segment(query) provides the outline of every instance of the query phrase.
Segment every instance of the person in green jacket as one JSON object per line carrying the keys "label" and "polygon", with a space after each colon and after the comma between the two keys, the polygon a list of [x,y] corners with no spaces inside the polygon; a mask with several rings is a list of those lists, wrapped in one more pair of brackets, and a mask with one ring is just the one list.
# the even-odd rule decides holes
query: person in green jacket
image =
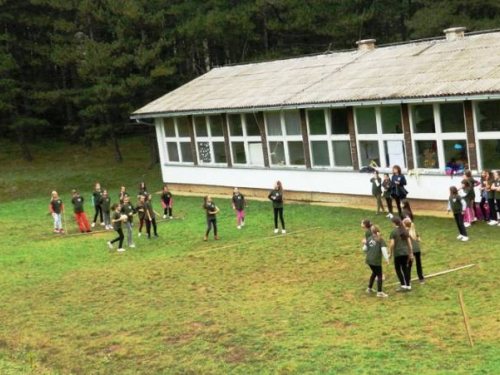
{"label": "person in green jacket", "polygon": [[379,211],[385,212],[385,210],[382,201],[382,180],[379,176],[379,175],[378,171],[374,171],[373,176],[370,180],[372,184],[372,194],[376,199],[377,205],[377,209],[376,213],[377,215],[381,212]]}
{"label": "person in green jacket", "polygon": [[285,222],[283,216],[283,206],[284,208],[283,199],[283,188],[281,182],[277,181],[274,186],[274,189],[270,191],[268,198],[272,201],[273,205],[274,217],[274,228],[275,226],[274,232],[276,235],[279,231],[278,226],[278,215],[280,220],[282,229],[281,233],[286,233]]}
{"label": "person in green jacket", "polygon": [[382,194],[386,201],[388,212],[389,213],[385,216],[391,219],[393,218],[393,209],[391,192],[393,188],[393,184],[389,175],[389,174],[385,173],[384,176],[382,184]]}
{"label": "person in green jacket", "polygon": [[372,271],[366,291],[369,293],[373,293],[373,286],[376,277],[377,279],[377,297],[388,297],[388,295],[382,291],[383,280],[382,261],[382,256],[388,264],[389,262],[389,257],[386,243],[382,237],[380,228],[374,224],[371,228],[371,235],[368,239],[364,240],[363,250],[366,254],[366,263]]}
{"label": "person in green jacket", "polygon": [[416,230],[415,226],[411,219],[408,217],[403,220],[404,226],[408,231],[412,244],[418,277],[421,284],[425,283],[422,266],[421,257],[420,237]]}
{"label": "person in green jacket", "polygon": [[396,217],[392,218],[393,230],[390,235],[390,257],[394,258],[395,271],[400,282],[400,286],[397,290],[397,292],[407,292],[411,291],[411,263],[413,260],[413,249],[409,234],[404,226],[400,217]]}

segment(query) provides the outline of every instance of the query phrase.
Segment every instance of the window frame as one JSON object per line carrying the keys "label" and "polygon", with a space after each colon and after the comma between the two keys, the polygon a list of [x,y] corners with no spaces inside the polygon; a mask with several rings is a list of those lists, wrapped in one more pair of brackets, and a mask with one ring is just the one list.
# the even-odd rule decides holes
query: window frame
{"label": "window frame", "polygon": [[[227,166],[228,164],[227,159],[228,155],[226,155],[226,163],[215,163],[215,156],[213,142],[222,142],[225,146],[225,141],[224,136],[212,136],[212,132],[210,124],[210,115],[203,115],[201,116],[195,116],[198,117],[204,117],[207,130],[207,136],[198,136],[197,133],[196,128],[194,129],[195,133],[195,142],[197,153],[198,165],[203,166]],[[205,162],[200,158],[199,142],[207,142],[209,145],[211,156],[211,162]]]}
{"label": "window frame", "polygon": [[500,99],[488,100],[477,100],[472,102],[473,118],[476,150],[477,152],[477,160],[478,170],[486,169],[483,164],[483,159],[482,150],[480,146],[481,141],[486,140],[500,140],[500,131],[479,131],[479,123],[478,118],[479,114],[478,103],[488,101],[494,101],[498,102],[500,107]]}
{"label": "window frame", "polygon": [[[255,136],[249,136],[247,132],[247,127],[246,116],[248,112],[243,113],[236,113],[226,114],[226,118],[228,126],[229,142],[229,146],[232,164],[236,166],[261,167],[250,164],[249,159],[249,143],[262,143],[262,139],[261,135]],[[244,143],[245,157],[246,163],[237,163],[234,154],[232,144],[234,142],[240,142]],[[230,121],[229,117],[230,115],[234,116],[236,115],[240,116],[241,123],[242,129],[242,135],[238,136],[233,136],[231,133],[231,128],[229,122]]]}
{"label": "window frame", "polygon": [[[189,147],[191,148],[191,136],[180,136],[178,128],[178,117],[168,117],[173,120],[175,133],[175,137],[171,136],[167,136],[165,129],[166,123],[167,118],[163,118],[161,123],[163,138],[163,142],[164,150],[162,150],[165,156],[166,163],[174,165],[194,165],[194,161],[184,161],[183,158],[181,148],[181,143],[189,143]],[[177,143],[177,150],[179,158],[179,161],[171,161],[169,156],[167,143]],[[187,121],[187,115],[186,118]]]}

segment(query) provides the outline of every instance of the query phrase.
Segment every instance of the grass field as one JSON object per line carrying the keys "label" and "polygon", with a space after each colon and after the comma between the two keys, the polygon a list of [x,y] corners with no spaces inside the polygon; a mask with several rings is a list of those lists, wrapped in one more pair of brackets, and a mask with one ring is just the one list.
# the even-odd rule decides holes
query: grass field
{"label": "grass field", "polygon": [[[435,374],[490,374],[500,372],[499,257],[498,233],[500,229],[478,224],[470,230],[471,242],[465,243],[455,241],[457,233],[451,218],[418,217],[416,223],[423,238],[424,270],[427,274],[471,263],[476,267],[428,280],[425,286],[416,285],[411,293],[401,295],[394,293],[396,279],[392,265],[386,269],[385,289],[391,296],[383,301],[364,292],[369,273],[359,244],[364,232],[358,227],[361,218],[370,218],[381,225],[386,237],[391,229],[388,220],[363,210],[295,204],[285,206],[288,235],[273,235],[270,203],[251,201],[247,213],[247,226],[238,232],[228,199],[214,199],[222,211],[219,218],[221,240],[203,243],[204,215],[199,197],[176,197],[174,214],[185,219],[159,223],[159,239],[136,238],[137,248],[119,254],[106,248],[106,241],[113,237],[112,233],[65,237],[50,235],[51,218],[46,215],[48,195],[52,186],[44,165],[17,172],[12,177],[22,199],[0,202],[0,228],[2,239],[0,260],[0,373],[108,374],[203,373],[280,373]],[[94,171],[107,177],[106,185],[115,191],[131,169],[147,166],[147,154],[120,166],[96,162]],[[77,170],[61,157],[57,164],[66,181],[55,185],[64,187],[63,201],[69,203],[68,189],[84,177],[83,192],[88,198],[94,175],[82,166]],[[457,295],[460,289],[463,293],[475,343],[473,349],[468,345]],[[138,142],[132,142],[129,150],[140,154]],[[67,216],[70,229],[75,230],[76,224]],[[34,186],[30,194],[25,194],[24,186]]]}

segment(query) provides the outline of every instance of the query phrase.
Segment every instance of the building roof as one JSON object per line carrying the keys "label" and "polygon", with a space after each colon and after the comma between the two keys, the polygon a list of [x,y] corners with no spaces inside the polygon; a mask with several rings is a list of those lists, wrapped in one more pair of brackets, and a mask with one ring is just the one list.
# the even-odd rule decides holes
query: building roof
{"label": "building roof", "polygon": [[357,50],[266,62],[216,68],[154,101],[133,113],[132,117],[146,117],[162,114],[212,112],[240,109],[271,108],[380,100],[398,100],[434,97],[443,97],[500,93],[500,32],[469,35],[457,40],[429,40],[376,48],[372,50]]}

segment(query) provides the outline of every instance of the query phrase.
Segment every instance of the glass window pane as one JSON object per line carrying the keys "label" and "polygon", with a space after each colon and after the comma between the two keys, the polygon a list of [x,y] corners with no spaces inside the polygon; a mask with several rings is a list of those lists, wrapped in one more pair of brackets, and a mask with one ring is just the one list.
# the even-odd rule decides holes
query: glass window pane
{"label": "glass window pane", "polygon": [[500,139],[493,140],[481,140],[479,143],[480,152],[482,159],[482,168],[485,169],[495,170],[500,169]]}
{"label": "glass window pane", "polygon": [[439,169],[439,165],[437,151],[437,142],[431,140],[429,141],[416,141],[415,143],[416,147],[416,151],[417,167],[422,168]]}
{"label": "glass window pane", "polygon": [[359,141],[360,164],[361,167],[368,166],[372,165],[374,163],[378,166],[380,166],[380,158],[378,141]]}
{"label": "glass window pane", "polygon": [[335,166],[342,167],[351,167],[352,165],[350,142],[348,141],[334,141],[332,142],[334,158]]}
{"label": "glass window pane", "polygon": [[209,142],[198,142],[198,153],[199,161],[202,163],[211,163],[212,159],[211,153],[210,146]]}
{"label": "glass window pane", "polygon": [[193,162],[192,152],[191,149],[191,143],[189,142],[181,142],[180,145],[181,150],[182,162]]}
{"label": "glass window pane", "polygon": [[312,160],[314,166],[330,166],[330,162],[328,146],[328,141],[312,141],[311,144]]}
{"label": "glass window pane", "polygon": [[465,140],[447,140],[443,141],[445,161],[446,163],[446,172],[454,172],[463,173],[468,167],[468,163],[467,144]]}
{"label": "glass window pane", "polygon": [[435,126],[433,109],[433,105],[413,105],[411,109],[414,131],[416,133],[435,133]]}
{"label": "glass window pane", "polygon": [[327,134],[326,131],[325,113],[324,110],[312,110],[307,112],[308,116],[309,126],[309,130],[311,135],[322,135]]}
{"label": "glass window pane", "polygon": [[406,168],[405,149],[404,145],[404,141],[391,140],[389,141],[384,141],[385,156],[386,160],[386,165],[389,166],[398,165],[402,168]]}
{"label": "glass window pane", "polygon": [[267,131],[269,136],[277,136],[282,135],[281,120],[280,112],[276,111],[272,112],[267,112],[266,115],[266,119]]}
{"label": "glass window pane", "polygon": [[246,155],[245,151],[244,142],[232,142],[232,144],[233,162],[236,164],[246,164]]}
{"label": "glass window pane", "polygon": [[477,114],[478,130],[486,132],[491,131],[500,131],[500,101],[482,101],[477,103],[476,112]]}
{"label": "glass window pane", "polygon": [[246,126],[247,136],[260,136],[260,131],[256,115],[252,113],[247,113],[246,115],[245,113],[245,118]]}
{"label": "glass window pane", "polygon": [[177,144],[176,142],[167,142],[167,144],[168,158],[170,162],[180,162],[179,155]]}
{"label": "glass window pane", "polygon": [[441,120],[442,132],[465,132],[465,125],[463,104],[461,103],[452,103],[440,104],[440,116]]}
{"label": "glass window pane", "polygon": [[346,108],[337,108],[331,110],[331,118],[332,134],[349,134],[348,113]]}
{"label": "glass window pane", "polygon": [[164,121],[164,128],[165,136],[168,137],[176,137],[174,122],[173,118],[165,118]]}
{"label": "glass window pane", "polygon": [[189,131],[189,127],[187,117],[179,117],[176,119],[177,123],[177,128],[179,135],[179,137],[190,137]]}
{"label": "glass window pane", "polygon": [[382,130],[384,134],[399,134],[403,133],[402,121],[401,114],[400,106],[381,106],[381,112]]}
{"label": "glass window pane", "polygon": [[223,134],[222,119],[220,115],[216,115],[212,116],[209,116],[210,129],[211,131],[211,136],[215,137],[218,136],[223,136]]}
{"label": "glass window pane", "polygon": [[271,142],[273,141],[269,142],[269,149],[271,157],[271,164],[274,165],[282,165],[282,166],[286,165],[285,155],[284,150],[284,146],[283,142],[279,141],[280,142]]}
{"label": "glass window pane", "polygon": [[377,134],[377,128],[375,112],[375,108],[371,107],[362,107],[355,109],[356,116],[357,128],[359,134]]}
{"label": "glass window pane", "polygon": [[225,143],[223,142],[213,142],[213,147],[215,163],[227,163],[227,161],[225,149]]}
{"label": "glass window pane", "polygon": [[237,115],[232,114],[228,116],[228,118],[230,131],[230,135],[233,136],[243,136],[242,124],[241,115],[237,114]]}
{"label": "glass window pane", "polygon": [[293,110],[295,111],[286,111],[284,112],[285,122],[286,131],[287,135],[300,135],[302,134],[301,129],[301,121],[300,114],[298,110]]}
{"label": "glass window pane", "polygon": [[303,142],[301,141],[295,141],[291,142],[288,142],[288,147],[290,162],[291,165],[305,165],[305,158],[304,153]]}
{"label": "glass window pane", "polygon": [[203,116],[196,116],[198,117],[194,117],[194,121],[196,132],[196,136],[199,137],[204,137],[208,136],[208,134],[206,122],[206,118]]}

